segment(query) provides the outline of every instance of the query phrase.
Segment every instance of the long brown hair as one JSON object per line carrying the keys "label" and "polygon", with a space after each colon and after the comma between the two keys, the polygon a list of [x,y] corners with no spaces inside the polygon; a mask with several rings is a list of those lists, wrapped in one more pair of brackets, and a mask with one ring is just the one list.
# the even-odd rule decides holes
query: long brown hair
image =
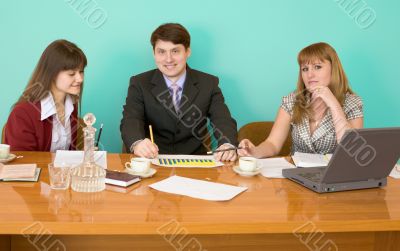
{"label": "long brown hair", "polygon": [[[57,76],[61,71],[68,70],[84,69],[87,64],[87,59],[83,51],[74,44],[66,40],[56,40],[49,45],[44,51],[41,56],[23,93],[17,102],[17,104],[21,102],[37,102],[46,97],[51,89],[53,83],[54,83]],[[80,94],[73,97],[75,103],[79,102],[80,104],[83,90],[83,84],[82,82]]]}
{"label": "long brown hair", "polygon": [[353,93],[349,85],[348,80],[336,51],[327,43],[320,42],[321,43],[312,44],[302,49],[299,53],[297,59],[299,67],[299,73],[296,92],[295,90],[296,98],[293,110],[293,114],[292,121],[296,124],[301,123],[304,115],[311,116],[311,108],[309,104],[311,93],[306,89],[301,72],[301,67],[303,64],[310,63],[317,61],[327,61],[331,63],[331,81],[328,87],[342,106],[344,103],[346,93]]}

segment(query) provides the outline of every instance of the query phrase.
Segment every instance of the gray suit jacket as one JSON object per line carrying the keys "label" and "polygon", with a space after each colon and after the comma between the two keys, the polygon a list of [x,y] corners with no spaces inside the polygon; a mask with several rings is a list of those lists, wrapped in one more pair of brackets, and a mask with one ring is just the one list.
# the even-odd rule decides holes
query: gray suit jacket
{"label": "gray suit jacket", "polygon": [[120,128],[123,141],[128,150],[135,141],[149,137],[148,125],[152,125],[155,143],[158,145],[160,154],[205,154],[209,147],[203,144],[204,139],[208,137],[207,118],[210,120],[210,124],[215,138],[219,145],[226,143],[237,145],[237,127],[236,122],[232,117],[224,101],[224,98],[218,85],[219,79],[216,77],[187,67],[187,74],[180,103],[180,110],[179,114],[175,111],[170,94],[162,74],[158,69],[153,70],[131,77],[127,96],[123,111],[123,117],[121,121]]}

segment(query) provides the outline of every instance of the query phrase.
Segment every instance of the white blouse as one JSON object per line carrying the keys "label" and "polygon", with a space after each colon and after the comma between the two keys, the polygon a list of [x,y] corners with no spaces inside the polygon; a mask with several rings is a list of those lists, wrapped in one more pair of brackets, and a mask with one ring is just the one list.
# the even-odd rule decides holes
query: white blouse
{"label": "white blouse", "polygon": [[72,98],[68,94],[66,97],[64,106],[65,112],[65,116],[64,120],[65,125],[63,125],[58,117],[55,104],[53,97],[50,92],[48,96],[41,100],[41,121],[42,121],[52,116],[53,125],[52,128],[52,139],[51,143],[50,152],[55,152],[58,150],[69,150],[71,142],[71,128],[70,117],[74,109]]}

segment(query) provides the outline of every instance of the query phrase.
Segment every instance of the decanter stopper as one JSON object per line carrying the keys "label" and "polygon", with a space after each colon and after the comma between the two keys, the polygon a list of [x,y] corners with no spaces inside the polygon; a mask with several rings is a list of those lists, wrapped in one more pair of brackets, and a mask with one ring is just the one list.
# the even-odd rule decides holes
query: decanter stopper
{"label": "decanter stopper", "polygon": [[90,113],[87,113],[83,118],[84,123],[89,127],[92,127],[93,123],[94,125],[96,121],[96,116],[95,118],[94,114]]}

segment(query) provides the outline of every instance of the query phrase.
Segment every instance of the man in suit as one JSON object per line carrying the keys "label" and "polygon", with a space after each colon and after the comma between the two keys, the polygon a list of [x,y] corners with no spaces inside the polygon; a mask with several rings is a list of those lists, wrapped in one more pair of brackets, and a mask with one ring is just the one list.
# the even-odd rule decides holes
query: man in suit
{"label": "man in suit", "polygon": [[[226,149],[237,145],[237,128],[236,121],[232,118],[228,108],[224,102],[224,98],[218,84],[218,78],[214,76],[190,68],[187,64],[187,60],[191,54],[189,33],[181,24],[168,23],[160,26],[152,33],[151,42],[157,69],[142,73],[131,78],[120,127],[122,138],[126,147],[136,155],[151,158],[155,157],[158,153],[165,154],[204,154],[212,147],[204,142],[210,141],[207,127],[211,127],[218,144],[218,149]],[[215,155],[217,160],[226,161],[236,161],[236,150],[220,152]],[[154,137],[154,144],[149,139],[148,125],[152,125]]]}

